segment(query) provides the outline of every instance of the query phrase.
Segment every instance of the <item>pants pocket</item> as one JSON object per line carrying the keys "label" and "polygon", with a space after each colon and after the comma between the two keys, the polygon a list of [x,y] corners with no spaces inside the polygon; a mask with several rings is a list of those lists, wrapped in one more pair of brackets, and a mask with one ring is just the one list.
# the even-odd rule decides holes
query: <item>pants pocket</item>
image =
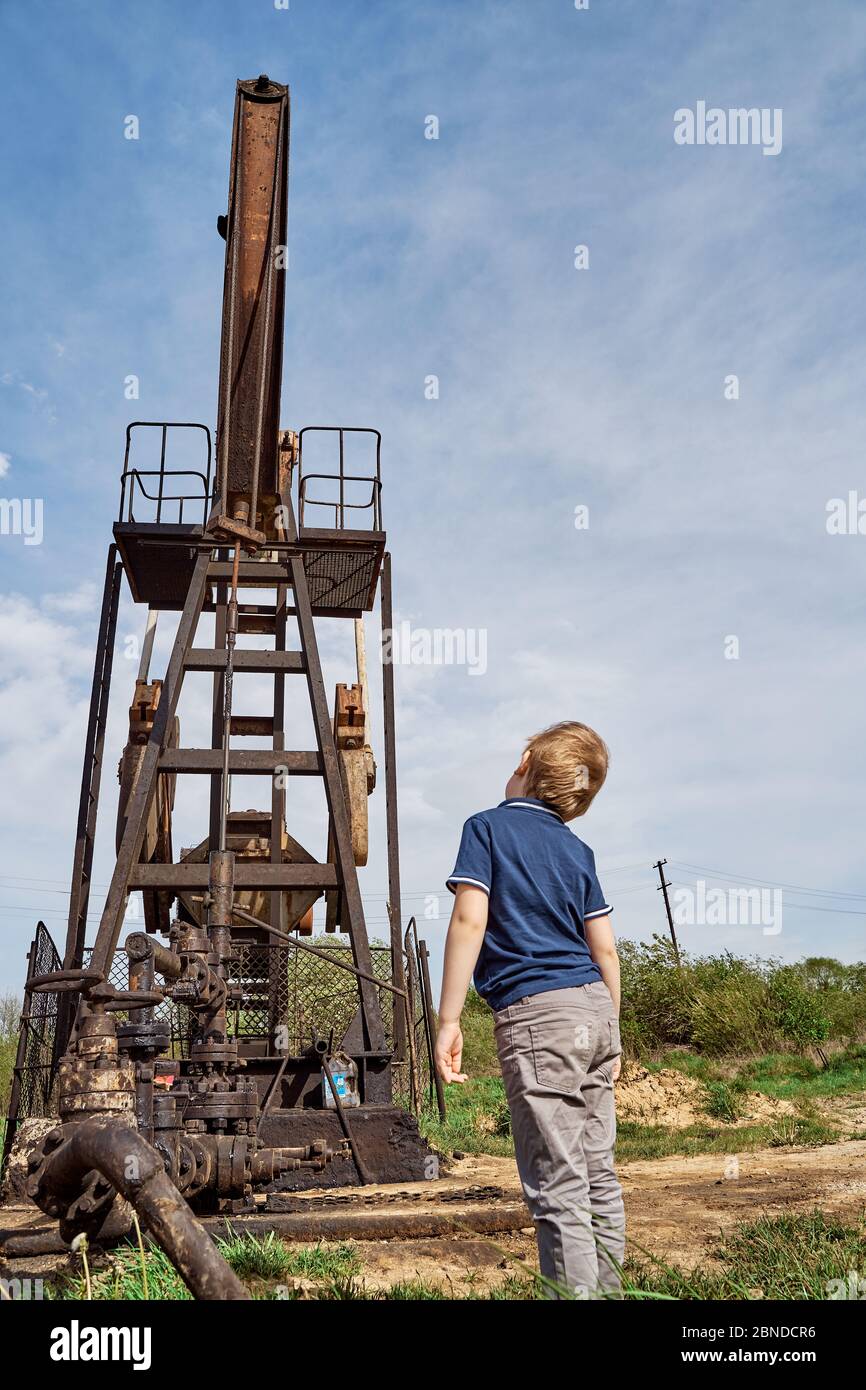
{"label": "pants pocket", "polygon": [[578,1095],[588,1069],[594,1049],[593,1025],[585,1019],[556,1022],[555,1026],[530,1024],[529,1029],[534,1073],[538,1084],[566,1095]]}

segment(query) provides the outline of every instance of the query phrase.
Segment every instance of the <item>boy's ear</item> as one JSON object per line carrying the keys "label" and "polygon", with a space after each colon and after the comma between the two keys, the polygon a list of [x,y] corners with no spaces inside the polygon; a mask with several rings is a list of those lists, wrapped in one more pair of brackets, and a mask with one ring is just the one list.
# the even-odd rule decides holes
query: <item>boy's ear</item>
{"label": "boy's ear", "polygon": [[525,775],[528,768],[530,752],[528,748],[523,753],[519,763],[515,771],[515,775]]}

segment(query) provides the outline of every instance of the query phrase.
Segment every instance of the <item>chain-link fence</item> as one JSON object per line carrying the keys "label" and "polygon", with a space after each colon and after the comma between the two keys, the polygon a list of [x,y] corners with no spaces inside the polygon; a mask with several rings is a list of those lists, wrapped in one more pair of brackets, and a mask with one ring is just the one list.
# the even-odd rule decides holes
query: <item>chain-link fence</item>
{"label": "chain-link fence", "polygon": [[[332,1030],[337,1044],[353,1020],[359,1004],[358,979],[341,965],[353,966],[351,945],[344,937],[315,941],[316,956],[305,950],[270,943],[236,942],[228,968],[230,995],[227,1017],[229,1035],[242,1040],[266,1040],[281,1052],[298,1055],[308,1047],[315,1036],[328,1038]],[[154,1010],[154,1017],[169,1023],[172,1057],[187,1057],[194,1019],[186,1007],[167,999]],[[386,983],[391,981],[391,952],[389,946],[371,946],[374,977]],[[378,991],[388,1049],[394,1046],[394,995],[385,989]],[[128,958],[122,950],[116,951],[109,974],[110,983],[120,990],[128,989]]]}
{"label": "chain-link fence", "polygon": [[[2,1163],[4,1167],[19,1123],[26,1119],[50,1116],[54,1113],[54,1084],[56,1060],[56,1038],[61,995],[54,993],[32,993],[25,990],[19,1034],[3,1140]],[[28,956],[27,981],[37,975],[58,971],[62,963],[50,934],[43,923],[39,921]]]}
{"label": "chain-link fence", "polygon": [[[52,1111],[56,1034],[60,997],[57,993],[26,993],[21,1024],[23,1035],[19,1073],[18,1114],[20,1119],[50,1115]],[[61,961],[48,930],[39,922],[28,960],[28,979],[41,974],[57,971],[61,968]]]}
{"label": "chain-link fence", "polygon": [[[263,1040],[279,1051],[299,1056],[317,1037],[331,1037],[338,1044],[354,1019],[359,1005],[358,978],[341,966],[353,966],[351,945],[346,937],[316,938],[314,955],[303,949],[257,942],[237,941],[229,967],[230,1004],[228,1010],[228,1032],[240,1040]],[[404,960],[408,1001],[388,989],[377,990],[388,1050],[395,1047],[395,1010],[406,1010],[410,1021],[406,1056],[394,1062],[395,1100],[416,1112],[435,1102],[435,1079],[431,1065],[433,1020],[428,981],[415,937],[408,933]],[[9,1120],[12,1126],[21,1119],[54,1114],[55,1041],[60,997],[59,993],[26,993]],[[187,1007],[167,999],[154,1010],[154,1017],[169,1024],[171,1057],[187,1058],[195,1020]],[[28,978],[61,969],[61,961],[48,930],[39,923],[28,962]],[[392,983],[391,947],[374,945],[370,947],[374,978]],[[128,956],[119,949],[113,959],[108,981],[119,990],[128,989]],[[84,952],[85,968],[92,953]]]}

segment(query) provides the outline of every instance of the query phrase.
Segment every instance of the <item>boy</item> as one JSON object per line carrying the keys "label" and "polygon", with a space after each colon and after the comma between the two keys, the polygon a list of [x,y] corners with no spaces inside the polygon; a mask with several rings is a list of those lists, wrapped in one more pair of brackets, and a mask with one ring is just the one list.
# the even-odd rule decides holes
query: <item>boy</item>
{"label": "boy", "polygon": [[609,752],[602,739],[583,723],[562,722],[531,738],[497,808],[475,814],[465,824],[455,869],[446,884],[456,895],[447,937],[436,1052],[437,1067],[445,1082],[464,1082],[460,1017],[473,971],[477,990],[494,1010],[495,1037],[511,1115],[519,1176],[536,1228],[540,1268],[553,1298],[565,1291],[583,1298],[618,1295],[624,1247],[623,1196],[612,1165],[615,1127],[613,1084],[620,1072],[619,964],[606,901],[597,880],[593,852],[569,831],[565,823],[585,813],[606,778]]}

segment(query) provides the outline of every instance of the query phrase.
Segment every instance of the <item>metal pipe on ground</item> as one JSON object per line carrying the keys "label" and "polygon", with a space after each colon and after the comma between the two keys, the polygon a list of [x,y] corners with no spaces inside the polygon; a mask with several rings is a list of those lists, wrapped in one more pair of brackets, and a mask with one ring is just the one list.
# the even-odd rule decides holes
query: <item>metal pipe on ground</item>
{"label": "metal pipe on ground", "polygon": [[[248,1217],[205,1216],[201,1221],[211,1240],[247,1234],[260,1237],[273,1233],[289,1243],[309,1243],[321,1240],[352,1240],[414,1239],[477,1234],[482,1235],[504,1234],[530,1228],[533,1223],[523,1203],[504,1203],[447,1210],[434,1206],[421,1211],[405,1211],[277,1212]],[[0,1256],[9,1259],[65,1252],[68,1248],[56,1230],[9,1235],[0,1246]]]}
{"label": "metal pipe on ground", "polygon": [[58,1203],[74,1202],[81,1192],[88,1172],[98,1171],[135,1210],[143,1226],[165,1252],[196,1299],[210,1301],[249,1300],[250,1293],[232,1271],[165,1172],[162,1160],[140,1134],[126,1123],[111,1116],[98,1115],[63,1127],[60,1144],[44,1153],[42,1165],[27,1185],[31,1196],[56,1198]]}
{"label": "metal pipe on ground", "polygon": [[252,1234],[260,1236],[272,1231],[280,1238],[289,1242],[314,1242],[320,1240],[368,1240],[409,1239],[479,1234],[486,1235],[519,1231],[531,1227],[532,1220],[523,1202],[485,1207],[477,1206],[454,1210],[435,1209],[420,1211],[366,1211],[269,1213],[265,1216],[234,1219],[218,1217],[204,1217],[204,1224],[215,1236]]}

